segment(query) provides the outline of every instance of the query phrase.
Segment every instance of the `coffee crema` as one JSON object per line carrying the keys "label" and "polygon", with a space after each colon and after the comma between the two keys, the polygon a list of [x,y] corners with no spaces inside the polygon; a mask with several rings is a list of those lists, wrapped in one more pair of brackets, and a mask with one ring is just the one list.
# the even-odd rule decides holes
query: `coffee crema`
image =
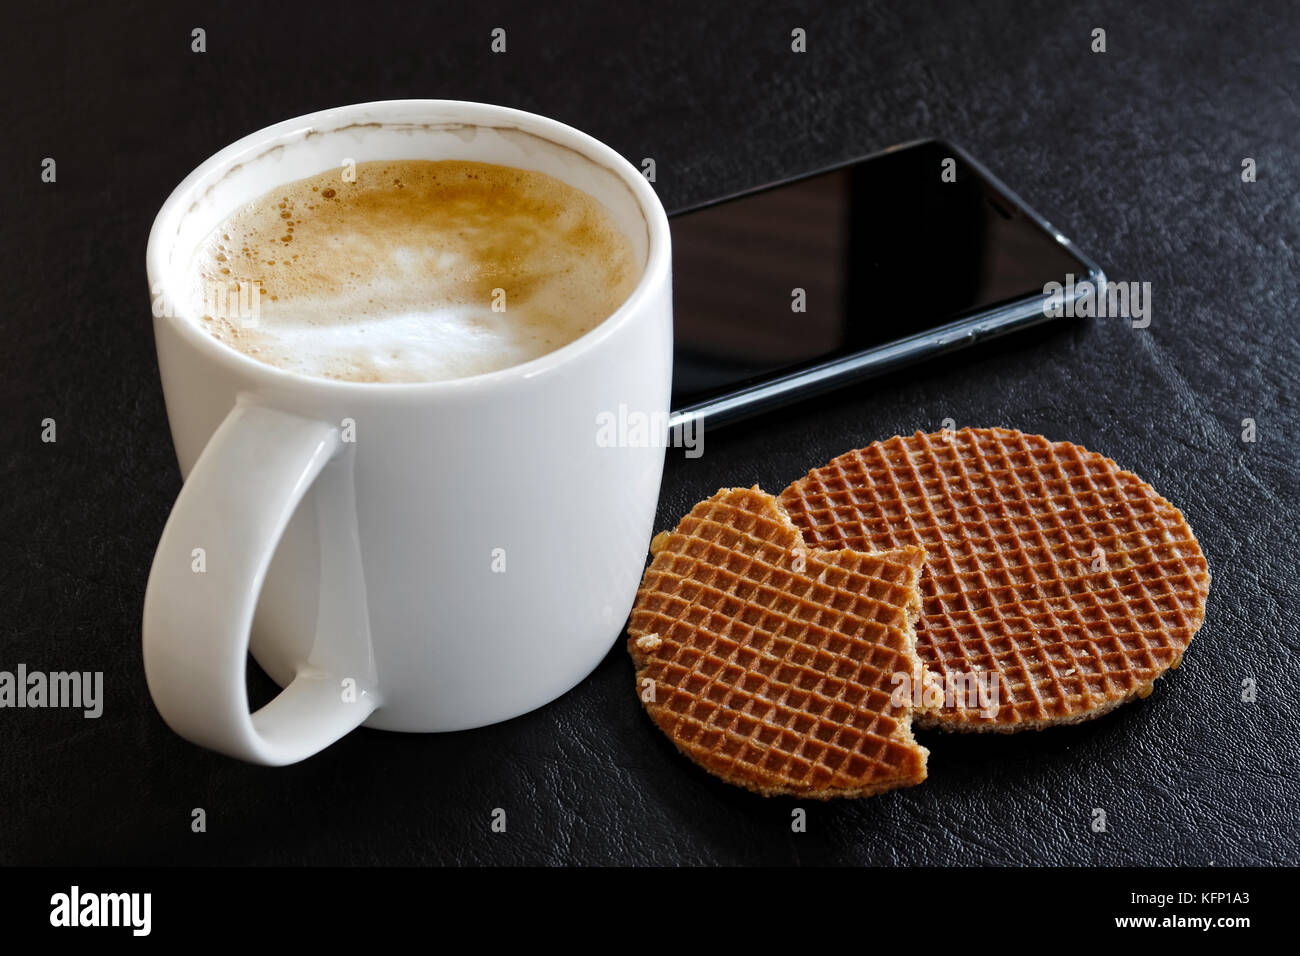
{"label": "coffee crema", "polygon": [[603,205],[589,194],[540,172],[470,161],[402,160],[359,163],[351,182],[337,168],[278,188],[239,209],[204,238],[191,261],[186,288],[186,313],[216,339],[256,360],[308,376],[363,382],[426,382],[466,377],[518,365],[564,346],[608,318],[629,296],[640,276],[632,247]]}

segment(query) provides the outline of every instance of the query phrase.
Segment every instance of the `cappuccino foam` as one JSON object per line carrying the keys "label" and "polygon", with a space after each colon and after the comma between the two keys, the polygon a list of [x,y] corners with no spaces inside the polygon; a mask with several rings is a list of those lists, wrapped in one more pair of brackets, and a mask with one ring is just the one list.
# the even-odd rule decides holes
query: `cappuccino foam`
{"label": "cappuccino foam", "polygon": [[364,382],[426,382],[476,375],[523,363],[566,345],[608,318],[630,294],[639,276],[631,245],[598,199],[541,172],[476,162],[404,160],[357,164],[353,183],[338,168],[280,187],[238,210],[204,239],[192,259],[185,290],[187,310],[210,335],[253,359],[309,376]]}

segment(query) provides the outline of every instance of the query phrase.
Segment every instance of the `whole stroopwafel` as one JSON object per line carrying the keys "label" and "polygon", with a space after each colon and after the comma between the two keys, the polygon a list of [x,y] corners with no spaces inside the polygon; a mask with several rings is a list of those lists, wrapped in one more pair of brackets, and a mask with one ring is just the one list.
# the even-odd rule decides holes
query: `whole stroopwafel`
{"label": "whole stroopwafel", "polygon": [[916,626],[918,653],[937,692],[917,715],[919,724],[952,730],[1011,731],[1086,720],[1151,691],[1153,681],[1178,663],[1203,620],[1210,579],[1205,558],[1183,515],[1142,480],[1105,458],[1069,443],[997,428],[959,430],[892,438],[843,455],[789,486],[779,499],[810,545],[871,550],[916,545],[926,548],[922,615]]}
{"label": "whole stroopwafel", "polygon": [[910,625],[919,609],[917,582],[924,553],[916,547],[875,554],[809,549],[772,496],[757,489],[726,489],[694,507],[673,532],[657,535],[629,625],[629,650],[637,667],[637,690],[651,718],[685,755],[721,779],[767,795],[794,794],[818,799],[869,795],[925,779],[927,751],[913,741],[910,730],[911,698],[895,693],[901,673],[909,684],[921,678]]}

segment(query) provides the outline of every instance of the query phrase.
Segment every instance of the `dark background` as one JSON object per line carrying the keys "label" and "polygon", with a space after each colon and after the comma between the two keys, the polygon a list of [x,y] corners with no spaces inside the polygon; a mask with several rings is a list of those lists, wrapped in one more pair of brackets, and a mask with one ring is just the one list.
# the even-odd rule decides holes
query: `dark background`
{"label": "dark background", "polygon": [[[1300,237],[1300,7],[1289,3],[1079,4],[1007,2],[932,6],[906,1],[836,9],[796,5],[596,4],[510,10],[489,4],[422,4],[400,12],[376,3],[186,11],[170,5],[27,4],[5,17],[3,36],[3,368],[0,377],[0,669],[104,670],[106,707],[98,721],[70,711],[0,710],[0,861],[15,863],[1117,863],[1300,863],[1297,643],[1297,313]],[[657,159],[659,194],[671,209],[929,134],[949,137],[973,153],[1100,261],[1112,279],[1153,283],[1152,326],[1138,332],[1121,320],[1084,320],[928,365],[708,435],[701,460],[669,456],[657,526],[666,527],[717,487],[758,483],[775,493],[810,467],[871,440],[942,424],[1004,425],[1080,443],[1138,472],[1187,514],[1214,572],[1206,623],[1183,662],[1148,698],[1084,726],[992,739],[920,735],[933,752],[926,784],[869,800],[808,805],[808,833],[790,833],[792,800],[764,800],[714,781],[681,758],[642,713],[621,641],[592,676],[559,701],[504,725],[460,734],[412,736],[359,731],[310,761],[283,770],[247,766],[181,741],[157,717],[142,677],[139,614],[153,551],[180,483],[158,381],[144,268],[146,234],[161,202],[193,167],[231,141],[268,124],[322,107],[389,97],[471,98],[540,112],[588,131],[634,161]],[[490,30],[508,29],[508,54],[489,53]],[[808,30],[808,53],[789,52],[794,26]],[[1108,53],[1090,53],[1091,29],[1107,29]],[[40,182],[40,161],[57,158],[58,183]],[[40,442],[42,418],[58,420],[57,444]],[[207,29],[207,53],[189,52],[193,27]],[[490,832],[493,808],[508,810],[508,833]],[[207,810],[207,834],[190,832],[192,808]],[[1242,158],[1258,161],[1258,183],[1240,181]],[[1107,811],[1108,833],[1090,831],[1093,807]],[[1258,421],[1258,442],[1241,441],[1243,418]],[[1259,682],[1255,704],[1240,701],[1245,677]],[[258,695],[273,688],[253,667]]]}

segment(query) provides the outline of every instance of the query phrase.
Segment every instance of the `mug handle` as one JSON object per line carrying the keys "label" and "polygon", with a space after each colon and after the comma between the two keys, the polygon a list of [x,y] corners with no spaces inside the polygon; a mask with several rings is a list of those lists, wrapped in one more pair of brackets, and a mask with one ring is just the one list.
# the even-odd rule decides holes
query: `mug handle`
{"label": "mug handle", "polygon": [[[321,606],[311,659],[299,665],[295,678],[269,703],[250,715],[245,679],[251,623],[271,557],[295,509],[331,459],[350,452],[334,425],[250,403],[241,398],[207,443],[182,488],[163,531],[150,574],[145,598],[142,633],[146,681],[158,711],[173,731],[196,743],[255,764],[286,765],[314,754],[360,725],[378,707],[356,537],[350,460],[336,463],[346,498],[325,511],[344,512],[352,533],[322,530]],[[355,595],[360,590],[360,608],[338,595]],[[357,575],[355,581],[331,581],[343,572]]]}

